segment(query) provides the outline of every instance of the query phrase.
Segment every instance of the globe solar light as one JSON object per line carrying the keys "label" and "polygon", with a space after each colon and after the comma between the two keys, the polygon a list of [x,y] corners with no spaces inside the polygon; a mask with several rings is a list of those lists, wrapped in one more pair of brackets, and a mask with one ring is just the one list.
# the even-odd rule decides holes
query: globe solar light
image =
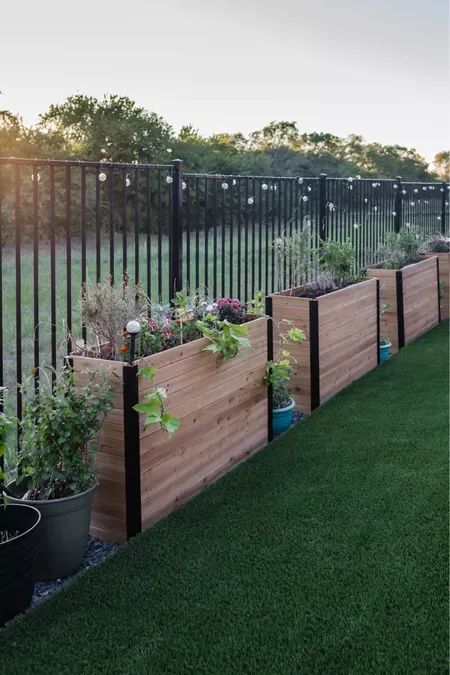
{"label": "globe solar light", "polygon": [[140,323],[136,320],[130,320],[126,326],[126,330],[130,337],[130,345],[129,360],[130,366],[134,360],[135,348],[136,337],[140,331]]}

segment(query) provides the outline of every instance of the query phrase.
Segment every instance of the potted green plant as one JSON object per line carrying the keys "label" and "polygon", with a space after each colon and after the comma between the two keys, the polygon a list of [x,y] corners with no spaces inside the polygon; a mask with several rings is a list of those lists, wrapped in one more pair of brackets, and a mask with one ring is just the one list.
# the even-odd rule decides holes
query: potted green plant
{"label": "potted green plant", "polygon": [[[30,605],[33,593],[35,581],[35,565],[38,552],[38,528],[41,516],[36,508],[22,504],[12,506],[4,502],[0,504],[0,626],[18,614],[22,612]],[[3,465],[8,433],[14,422],[13,418],[7,416],[4,412],[0,412],[0,490],[4,484],[5,476]],[[3,392],[0,390],[0,402],[3,406]]]}
{"label": "potted green plant", "polygon": [[280,324],[287,325],[287,331],[283,332],[280,325],[278,327],[279,344],[280,346],[275,359],[268,362],[266,370],[265,380],[271,389],[272,411],[272,432],[275,437],[287,430],[292,425],[292,416],[295,406],[295,402],[290,393],[289,386],[289,381],[293,370],[292,365],[293,358],[287,348],[289,343],[300,343],[306,339],[304,332],[300,329],[293,326],[292,322],[283,319]]}
{"label": "potted green plant", "polygon": [[95,450],[92,441],[112,403],[108,384],[98,372],[89,374],[83,386],[75,386],[73,374],[68,368],[59,373],[52,373],[54,381],[42,377],[39,392],[31,391],[26,383],[22,388],[24,399],[23,415],[20,425],[21,450],[18,465],[18,478],[8,485],[6,493],[9,504],[34,506],[41,513],[40,548],[36,568],[36,578],[40,580],[50,580],[71,574],[80,566],[89,532],[93,494],[98,484],[93,465]]}
{"label": "potted green plant", "polygon": [[[379,363],[382,364],[390,358],[391,354],[392,345],[391,341],[387,338],[381,335],[379,346]],[[383,303],[380,308],[380,319],[386,311],[390,308],[390,304]]]}

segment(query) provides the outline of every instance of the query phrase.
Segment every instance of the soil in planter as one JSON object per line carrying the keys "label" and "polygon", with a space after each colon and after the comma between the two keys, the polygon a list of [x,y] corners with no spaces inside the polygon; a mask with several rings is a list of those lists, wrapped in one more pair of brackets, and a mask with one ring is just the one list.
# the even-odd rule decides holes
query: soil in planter
{"label": "soil in planter", "polygon": [[313,283],[299,289],[292,289],[291,295],[296,297],[303,298],[315,299],[318,297],[329,294],[338,290],[357,284],[365,279],[359,279],[355,280],[351,280],[343,282],[334,288],[330,288],[325,290],[320,289],[317,285]]}

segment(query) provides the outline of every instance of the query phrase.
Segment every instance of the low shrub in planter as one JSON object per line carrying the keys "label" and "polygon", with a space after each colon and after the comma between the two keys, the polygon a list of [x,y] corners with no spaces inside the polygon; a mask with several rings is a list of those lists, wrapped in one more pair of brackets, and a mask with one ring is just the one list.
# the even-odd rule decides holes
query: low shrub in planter
{"label": "low shrub in planter", "polygon": [[[281,320],[289,320],[306,334],[306,340],[292,347],[291,351],[295,361],[292,367],[292,390],[298,407],[303,413],[307,414],[350,383],[376,366],[378,359],[378,335],[379,319],[377,282],[354,274],[354,252],[350,242],[322,242],[317,251],[303,241],[297,258],[298,248],[275,243],[276,251],[292,251],[295,259],[278,257],[278,268],[296,269],[295,281],[303,280],[303,284],[272,295],[269,300],[268,311],[272,316],[276,327]],[[280,341],[279,331],[274,327],[274,344],[277,349]]]}
{"label": "low shrub in planter", "polygon": [[450,287],[449,283],[450,273],[450,238],[446,237],[442,234],[437,234],[425,241],[421,248],[421,253],[420,258],[425,259],[436,256],[439,260],[440,299],[441,318],[448,318],[450,314]]}
{"label": "low shrub in planter", "polygon": [[391,233],[386,245],[380,248],[381,261],[367,269],[369,278],[380,280],[382,299],[388,306],[381,319],[381,332],[392,344],[393,353],[436,325],[440,319],[439,292],[439,262],[436,257],[421,260],[419,252],[421,244],[420,235],[411,228],[404,227],[399,233]]}
{"label": "low shrub in planter", "polygon": [[112,404],[111,395],[107,383],[99,380],[100,374],[93,374],[82,388],[76,387],[72,371],[66,370],[58,374],[52,372],[50,377],[41,377],[39,391],[35,392],[32,382],[22,385],[24,405],[20,428],[21,450],[18,463],[16,481],[8,486],[7,495],[9,503],[34,505],[41,513],[40,538],[40,550],[36,569],[37,579],[51,579],[69,575],[79,567],[88,535],[93,492],[97,484],[93,463],[95,455],[93,440]]}
{"label": "low shrub in planter", "polygon": [[[134,322],[129,320],[135,317],[134,303],[130,303],[126,319],[112,340],[111,331],[99,333],[97,327],[86,321],[88,334],[95,334],[94,347],[82,348],[70,356],[76,380],[82,385],[84,378],[83,371],[100,368],[110,373],[113,391],[113,408],[106,418],[98,434],[99,450],[95,461],[101,483],[94,499],[92,532],[101,537],[124,541],[176,507],[238,462],[265,445],[268,439],[269,416],[267,394],[264,378],[267,361],[267,318],[246,315],[245,305],[234,299],[226,298],[213,302],[210,298],[179,292],[170,305],[150,303]],[[116,345],[115,358],[101,359],[101,346],[108,337]]]}

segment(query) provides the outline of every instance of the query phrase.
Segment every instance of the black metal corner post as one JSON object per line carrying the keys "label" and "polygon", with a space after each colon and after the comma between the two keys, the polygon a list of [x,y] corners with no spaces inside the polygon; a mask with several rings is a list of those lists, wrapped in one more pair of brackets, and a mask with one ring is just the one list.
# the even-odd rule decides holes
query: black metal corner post
{"label": "black metal corner post", "polygon": [[446,203],[448,195],[447,183],[443,180],[441,188],[442,193],[441,210],[441,231],[444,235],[446,232]]}
{"label": "black metal corner post", "polygon": [[377,343],[376,347],[377,351],[377,364],[380,365],[380,350],[381,328],[380,326],[381,318],[380,286],[380,280],[376,278],[376,296],[377,318],[376,317],[377,325]]}
{"label": "black metal corner post", "polygon": [[396,270],[396,289],[397,311],[398,337],[398,348],[400,349],[405,346],[405,337],[404,314],[403,291],[403,283],[402,270]]}
{"label": "black metal corner post", "polygon": [[440,257],[436,256],[437,274],[437,288],[438,310],[438,321],[440,324],[442,319],[441,314],[441,294],[440,273],[440,263],[439,258]]}
{"label": "black metal corner post", "polygon": [[309,337],[310,347],[310,386],[311,408],[311,412],[315,409],[320,406],[320,373],[319,350],[319,304],[317,300],[309,300],[309,329],[310,333]]}
{"label": "black metal corner post", "polygon": [[[272,307],[272,296],[266,296],[265,303],[265,310],[267,317],[267,362],[273,360],[273,320],[272,316],[273,312]],[[273,390],[270,384],[267,388],[268,392],[268,438],[269,442],[273,440],[273,426],[272,422],[273,414]]]}
{"label": "black metal corner post", "polygon": [[402,186],[401,177],[397,175],[396,179],[397,189],[395,192],[394,205],[394,230],[397,234],[400,231],[402,223]]}
{"label": "black metal corner post", "polygon": [[127,540],[142,531],[141,504],[140,454],[139,414],[132,408],[138,401],[138,367],[134,365],[123,365],[123,390],[124,424],[125,472],[126,510],[126,520]]}
{"label": "black metal corner post", "polygon": [[173,297],[176,292],[182,290],[182,169],[183,163],[181,159],[177,159],[172,162],[173,166],[172,197],[172,212],[171,223],[169,231],[169,300]]}
{"label": "black metal corner post", "polygon": [[321,173],[319,177],[318,186],[318,210],[319,230],[319,234],[320,240],[325,241],[327,237],[328,230],[327,223],[327,174]]}

